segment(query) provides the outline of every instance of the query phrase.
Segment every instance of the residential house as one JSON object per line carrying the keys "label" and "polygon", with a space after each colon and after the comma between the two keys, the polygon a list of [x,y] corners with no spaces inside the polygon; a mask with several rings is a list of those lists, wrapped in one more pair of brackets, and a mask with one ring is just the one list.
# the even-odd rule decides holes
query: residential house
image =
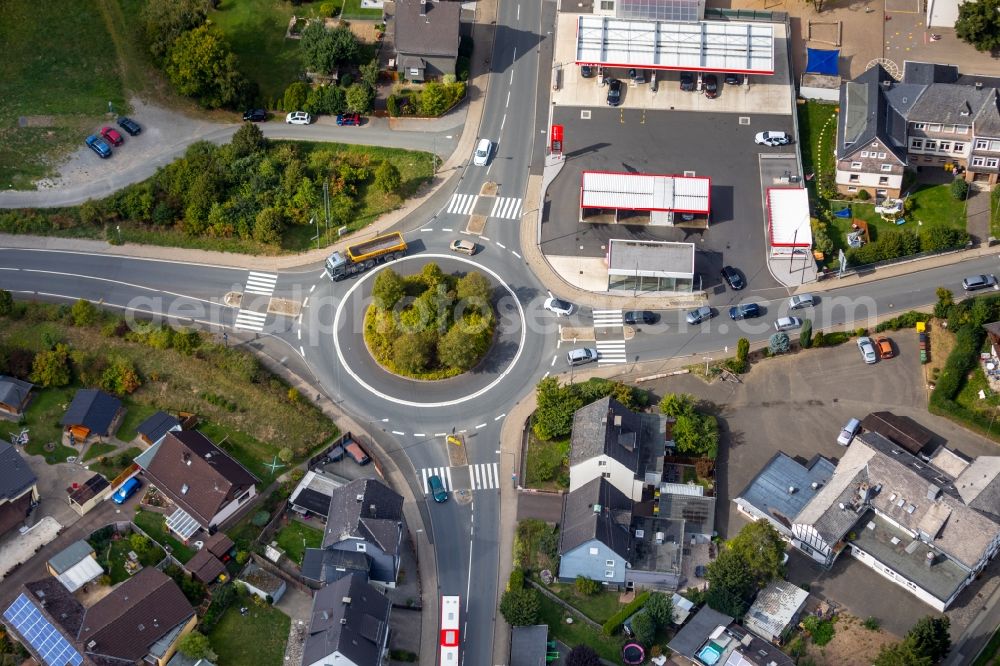
{"label": "residential house", "polygon": [[957,66],[906,61],[902,81],[897,81],[878,65],[841,85],[836,147],[836,183],[841,193],[854,194],[864,190],[879,198],[899,196],[906,168],[948,168],[963,172],[966,180],[996,184],[1000,161],[1000,79],[960,74]]}
{"label": "residential house", "polygon": [[303,575],[313,580],[329,582],[351,571],[358,571],[367,564],[367,575],[371,582],[391,588],[395,587],[400,565],[402,540],[404,527],[401,496],[383,483],[374,479],[358,479],[333,490],[331,497],[323,541],[320,549],[307,549],[303,566]]}
{"label": "residential house", "polygon": [[809,594],[807,591],[785,580],[775,580],[759,592],[754,602],[748,610],[743,620],[744,627],[763,639],[777,645],[782,644],[791,630],[796,626]]}
{"label": "residential house", "polygon": [[606,397],[577,410],[574,414],[569,458],[570,474],[570,492],[597,478],[604,478],[635,502],[642,499],[643,489],[649,485],[658,485],[662,480],[662,462],[666,449],[668,425],[667,418],[661,415],[632,412],[612,397]]}
{"label": "residential house", "polygon": [[39,500],[36,476],[27,463],[13,445],[7,442],[0,441],[0,536],[24,522],[28,515]]}
{"label": "residential house", "polygon": [[84,515],[109,496],[112,491],[109,481],[100,474],[95,474],[82,484],[77,485],[68,489],[68,501],[71,507],[80,515]]}
{"label": "residential house", "polygon": [[380,666],[385,663],[388,649],[391,602],[366,580],[363,574],[353,574],[339,579],[317,591],[314,596],[310,625],[303,647],[302,666],[323,666],[334,663],[345,666]]}
{"label": "residential house", "polygon": [[182,428],[181,421],[174,416],[162,411],[158,411],[142,422],[136,429],[140,440],[148,446],[155,444],[168,432],[175,431],[180,431]]}
{"label": "residential house", "polygon": [[174,581],[155,568],[145,568],[113,590],[89,608],[85,608],[57,579],[49,578],[26,584],[17,598],[2,614],[11,634],[41,663],[98,666],[117,664],[124,666],[165,666],[175,654],[179,640],[195,627],[197,614]]}
{"label": "residential house", "polygon": [[581,576],[607,584],[624,586],[628,569],[633,556],[633,537],[630,532],[632,501],[605,478],[598,478],[564,495],[559,537],[559,579],[570,582]]}
{"label": "residential house", "polygon": [[211,532],[231,518],[257,494],[256,484],[259,480],[238,462],[218,447],[198,430],[169,431],[161,440],[134,459],[145,477],[171,500],[178,507],[166,518],[166,526],[185,542],[200,529]]}
{"label": "residential house", "polygon": [[29,402],[34,384],[12,377],[0,375],[0,417],[6,417],[16,420],[22,415]]}
{"label": "residential house", "polygon": [[235,547],[234,543],[224,532],[217,532],[209,537],[195,555],[183,566],[197,580],[207,585],[218,581],[226,572],[225,562],[231,558],[231,554]]}
{"label": "residential house", "polygon": [[316,516],[325,521],[330,507],[331,498],[334,490],[348,483],[348,479],[343,479],[321,471],[308,470],[291,494],[289,500],[289,507],[294,511],[305,516]]}
{"label": "residential house", "polygon": [[739,511],[751,521],[765,519],[789,542],[793,541],[792,521],[834,474],[837,465],[818,454],[804,466],[785,453],[778,451],[749,483],[746,488],[733,499]]}
{"label": "residential house", "polygon": [[511,626],[511,636],[509,666],[547,666],[548,636],[549,627],[544,625]]}
{"label": "residential house", "polygon": [[76,393],[60,422],[69,434],[72,442],[83,443],[93,437],[100,441],[112,436],[118,428],[125,410],[119,399],[97,389],[80,389]]}
{"label": "residential house", "polygon": [[461,3],[435,0],[396,0],[395,27],[396,69],[403,78],[416,82],[455,73],[459,47]]}
{"label": "residential house", "polygon": [[[951,469],[961,468],[959,459],[937,455],[927,463],[875,432],[863,432],[855,438],[829,478],[820,480],[807,491],[795,485],[797,479],[809,478],[809,469],[795,469],[777,455],[735,501],[745,514],[769,519],[801,552],[828,568],[845,548],[855,558],[907,590],[937,610],[944,611],[1000,550],[1000,519],[986,507],[996,496],[996,476],[980,479],[963,475],[957,478],[932,463],[941,459]],[[993,461],[986,460],[974,470],[988,476],[996,468]],[[807,501],[790,499],[801,492]],[[977,499],[985,491],[982,503]],[[784,487],[787,497],[780,496]]]}
{"label": "residential house", "polygon": [[94,549],[86,540],[80,540],[71,544],[48,560],[46,564],[47,571],[64,585],[69,592],[74,592],[89,582],[104,574],[104,570],[97,561]]}
{"label": "residential house", "polygon": [[684,661],[700,666],[712,665],[719,666],[794,666],[795,661],[776,647],[754,635],[738,624],[732,618],[705,605],[690,620],[673,638],[668,644],[669,648]]}

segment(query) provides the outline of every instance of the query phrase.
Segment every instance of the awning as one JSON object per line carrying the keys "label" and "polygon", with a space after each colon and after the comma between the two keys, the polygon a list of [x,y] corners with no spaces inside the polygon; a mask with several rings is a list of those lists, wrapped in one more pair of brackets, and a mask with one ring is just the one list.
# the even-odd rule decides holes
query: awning
{"label": "awning", "polygon": [[616,172],[584,171],[582,175],[581,194],[581,208],[652,211],[669,211],[705,215],[709,214],[710,196],[710,179],[706,177],[621,173]]}
{"label": "awning", "polygon": [[809,250],[812,246],[812,238],[810,222],[810,211],[807,190],[800,188],[769,188],[767,192],[767,204],[769,239],[772,248],[801,249]]}
{"label": "awning", "polygon": [[89,556],[84,558],[78,563],[63,573],[58,576],[58,580],[64,585],[69,592],[74,592],[88,582],[102,575],[105,572],[98,562],[92,557]]}
{"label": "awning", "polygon": [[200,525],[197,521],[181,508],[177,508],[166,520],[166,524],[167,528],[176,533],[185,542],[200,529]]}

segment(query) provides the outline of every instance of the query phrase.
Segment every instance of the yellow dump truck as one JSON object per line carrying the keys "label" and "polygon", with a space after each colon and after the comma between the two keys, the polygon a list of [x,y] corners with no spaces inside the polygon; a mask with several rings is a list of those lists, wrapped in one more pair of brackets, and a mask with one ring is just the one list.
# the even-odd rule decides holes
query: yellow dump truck
{"label": "yellow dump truck", "polygon": [[348,246],[344,252],[335,252],[326,260],[326,269],[332,281],[338,281],[369,269],[379,263],[396,259],[405,256],[408,246],[400,233],[393,232],[363,242]]}

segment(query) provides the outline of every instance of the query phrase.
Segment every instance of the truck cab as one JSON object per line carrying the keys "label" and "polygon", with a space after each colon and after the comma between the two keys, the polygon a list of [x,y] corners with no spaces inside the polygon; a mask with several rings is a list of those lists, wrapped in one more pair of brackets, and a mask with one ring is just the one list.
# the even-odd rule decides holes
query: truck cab
{"label": "truck cab", "polygon": [[326,269],[331,279],[336,280],[342,279],[347,274],[346,270],[348,262],[342,253],[338,251],[330,255],[326,262]]}

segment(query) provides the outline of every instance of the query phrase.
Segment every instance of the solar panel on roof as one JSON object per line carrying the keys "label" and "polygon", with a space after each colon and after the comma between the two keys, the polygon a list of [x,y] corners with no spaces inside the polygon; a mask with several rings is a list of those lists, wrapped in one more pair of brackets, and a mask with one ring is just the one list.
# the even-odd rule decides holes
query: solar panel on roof
{"label": "solar panel on roof", "polygon": [[83,658],[66,638],[50,623],[36,606],[22,593],[4,613],[4,617],[40,657],[45,666],[80,666],[83,662]]}

